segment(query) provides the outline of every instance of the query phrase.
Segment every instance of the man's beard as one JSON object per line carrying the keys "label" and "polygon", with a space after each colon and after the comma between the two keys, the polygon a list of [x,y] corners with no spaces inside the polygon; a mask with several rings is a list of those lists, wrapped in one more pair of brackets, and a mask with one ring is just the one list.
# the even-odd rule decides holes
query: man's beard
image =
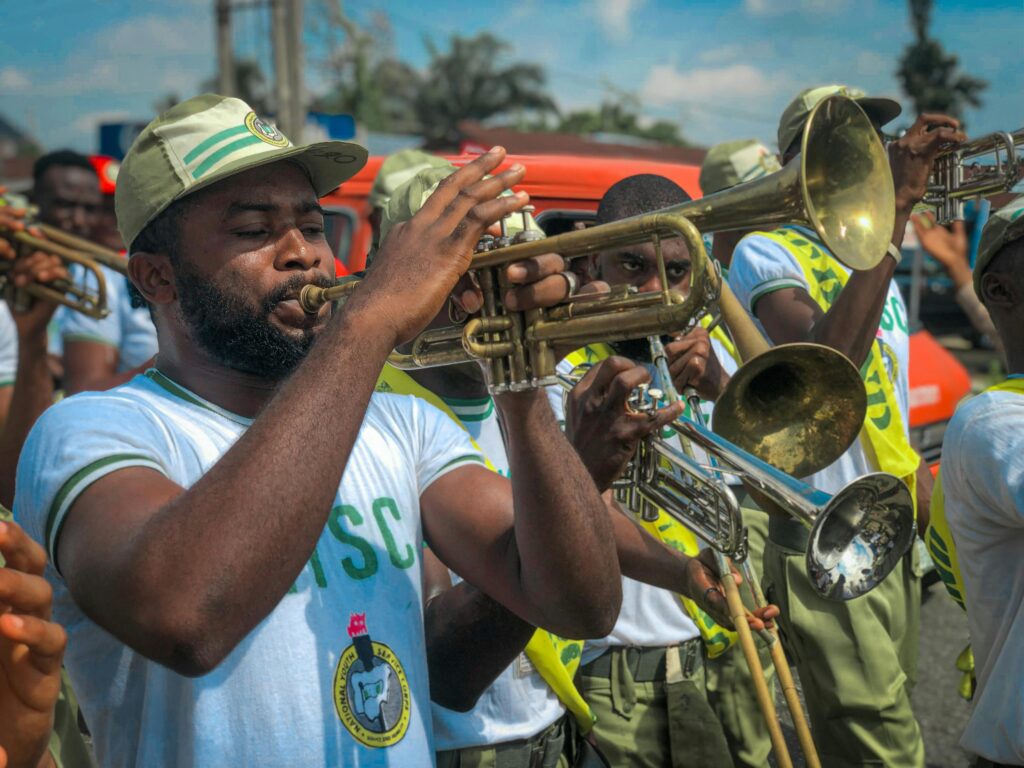
{"label": "man's beard", "polygon": [[[280,380],[292,372],[307,355],[315,340],[312,331],[307,330],[300,336],[290,336],[270,323],[269,316],[280,302],[294,295],[301,287],[309,283],[307,278],[297,275],[267,295],[259,306],[253,306],[238,296],[226,292],[200,276],[189,266],[179,262],[176,277],[181,314],[193,340],[217,361],[228,368],[269,380]],[[335,283],[327,278],[320,278],[313,282],[321,287],[329,287]]]}

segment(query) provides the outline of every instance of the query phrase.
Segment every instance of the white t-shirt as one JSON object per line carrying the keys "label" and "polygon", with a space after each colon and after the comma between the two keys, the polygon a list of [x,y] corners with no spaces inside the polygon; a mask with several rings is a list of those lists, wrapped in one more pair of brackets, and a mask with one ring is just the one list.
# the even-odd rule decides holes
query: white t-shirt
{"label": "white t-shirt", "polygon": [[0,301],[0,387],[13,386],[17,371],[18,343],[17,330],[9,308],[5,301]]}
{"label": "white t-shirt", "polygon": [[144,307],[132,307],[126,277],[106,267],[102,267],[105,279],[110,313],[102,319],[95,319],[63,307],[57,311],[56,320],[63,343],[78,341],[98,342],[117,349],[119,356],[117,372],[122,372],[140,366],[152,358],[157,353],[157,336],[148,308]]}
{"label": "white t-shirt", "polygon": [[[752,316],[760,329],[764,330],[753,312],[757,302],[763,295],[791,286],[810,291],[800,264],[790,251],[775,241],[758,234],[751,234],[741,240],[734,252],[728,274],[728,282],[740,302]],[[892,280],[876,336],[882,350],[883,362],[893,384],[904,427],[909,432],[909,334],[906,308],[896,283]],[[878,465],[870,446],[862,435],[837,461],[806,479],[812,486],[829,493],[835,493],[854,479],[870,472],[878,471]],[[825,249],[814,234],[803,228],[795,228],[820,248]],[[833,268],[848,275],[849,271],[837,260],[831,259]]]}
{"label": "white t-shirt", "polygon": [[[442,751],[496,744],[535,736],[561,717],[565,710],[560,700],[532,666],[524,652],[503,671],[470,711],[461,713],[433,704],[433,717],[436,749]],[[476,400],[444,398],[445,402],[460,420],[487,458],[502,476],[509,477],[509,467],[502,431],[493,400],[489,397]],[[452,573],[453,584],[461,579]]]}
{"label": "white t-shirt", "polygon": [[[678,594],[623,576],[622,581],[622,605],[616,622],[610,634],[604,638],[586,641],[580,663],[586,665],[600,656],[611,647],[627,646],[640,647],[665,647],[682,643],[699,636],[699,629],[686,612]],[[557,420],[564,425],[564,391],[561,386],[549,386],[546,391]],[[559,373],[568,374],[572,372],[573,366],[566,358],[556,366]],[[724,366],[730,358],[713,340],[713,345]]]}
{"label": "white t-shirt", "polygon": [[962,404],[950,422],[944,437],[942,475],[946,517],[957,548],[966,594],[967,613],[978,682],[973,711],[960,744],[970,752],[999,763],[1024,764],[1024,395],[1012,392],[986,392]]}
{"label": "white t-shirt", "polygon": [[[437,478],[459,467],[483,461],[465,434],[437,409],[413,397],[375,394],[370,402],[326,526],[306,567],[283,599],[213,672],[199,678],[186,678],[138,654],[93,623],[76,607],[60,574],[51,566],[46,573],[54,589],[54,616],[70,633],[65,663],[93,735],[97,757],[103,766],[432,766],[434,751],[423,631],[420,496]],[[31,432],[19,464],[14,516],[52,555],[67,510],[86,487],[104,475],[125,467],[151,467],[186,489],[196,483],[243,434],[251,422],[209,403],[153,370],[107,392],[78,394],[47,410]]]}

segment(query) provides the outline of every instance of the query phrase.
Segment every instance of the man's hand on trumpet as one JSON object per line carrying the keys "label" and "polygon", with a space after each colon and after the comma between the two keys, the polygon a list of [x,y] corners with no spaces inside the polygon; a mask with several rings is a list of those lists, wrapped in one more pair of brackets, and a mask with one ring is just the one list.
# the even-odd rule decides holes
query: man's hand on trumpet
{"label": "man's hand on trumpet", "polygon": [[5,273],[7,280],[4,296],[8,301],[21,339],[36,334],[45,333],[46,327],[56,308],[56,304],[44,301],[32,301],[27,308],[19,310],[17,302],[11,301],[16,292],[32,283],[47,283],[67,278],[68,274],[59,256],[39,251],[21,254],[12,241],[3,235],[26,230],[39,238],[43,235],[24,224],[25,210],[8,206],[0,206],[0,273]]}
{"label": "man's hand on trumpet", "polygon": [[688,333],[679,335],[671,342],[665,345],[665,351],[668,357],[669,367],[675,387],[681,392],[688,387],[693,387],[701,398],[708,401],[715,401],[724,389],[730,378],[723,368],[714,351],[708,331],[702,327],[696,327]]}
{"label": "man's hand on trumpet", "polygon": [[627,407],[630,396],[637,388],[650,383],[651,377],[647,369],[622,356],[604,359],[592,368],[569,393],[565,406],[566,434],[601,491],[607,490],[622,473],[636,451],[640,440],[667,425],[682,414],[684,406],[678,403],[660,409],[643,412],[632,411]]}
{"label": "man's hand on trumpet", "polygon": [[[729,628],[733,627],[722,585],[718,576],[714,552],[710,549],[704,549],[696,558],[688,558],[685,573],[684,582],[678,591],[694,600],[702,610],[710,615],[720,625]],[[758,632],[772,625],[772,621],[780,614],[780,609],[774,605],[767,605],[747,613],[747,621],[752,631]],[[742,577],[734,565],[731,565],[733,579],[738,586],[742,584]]]}

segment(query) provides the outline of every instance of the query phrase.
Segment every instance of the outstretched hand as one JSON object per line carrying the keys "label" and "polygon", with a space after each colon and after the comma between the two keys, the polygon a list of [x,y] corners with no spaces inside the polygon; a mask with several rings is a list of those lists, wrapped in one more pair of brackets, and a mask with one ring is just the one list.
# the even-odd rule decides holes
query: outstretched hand
{"label": "outstretched hand", "polygon": [[372,300],[375,314],[394,333],[396,346],[411,339],[435,317],[469,266],[475,245],[491,225],[527,204],[529,197],[524,191],[509,195],[500,194],[522,180],[525,168],[518,163],[493,176],[487,177],[505,158],[505,149],[495,147],[442,180],[434,192],[410,220],[395,224],[383,241],[361,287],[350,301]]}
{"label": "outstretched hand", "polygon": [[[734,628],[724,591],[718,572],[715,553],[710,549],[705,549],[696,557],[690,559],[686,569],[686,582],[680,592],[693,600],[720,625],[730,629]],[[772,605],[768,605],[746,614],[748,624],[753,632],[758,632],[773,625],[773,620],[780,614],[779,607]],[[732,576],[737,586],[742,585],[742,577],[733,565]]]}
{"label": "outstretched hand", "polygon": [[42,575],[46,560],[44,551],[14,523],[0,521],[0,551],[7,564],[0,569],[0,767],[10,768],[35,767],[44,759],[53,725],[54,709],[61,687],[61,666],[67,635],[61,626],[49,621],[53,593]]}
{"label": "outstretched hand", "polygon": [[569,393],[565,407],[566,435],[587,468],[599,490],[604,491],[620,476],[635,453],[640,440],[668,425],[681,415],[684,407],[682,403],[675,403],[667,407],[643,413],[631,412],[627,407],[628,400],[634,389],[650,382],[650,374],[644,367],[622,357],[609,357],[593,367]]}

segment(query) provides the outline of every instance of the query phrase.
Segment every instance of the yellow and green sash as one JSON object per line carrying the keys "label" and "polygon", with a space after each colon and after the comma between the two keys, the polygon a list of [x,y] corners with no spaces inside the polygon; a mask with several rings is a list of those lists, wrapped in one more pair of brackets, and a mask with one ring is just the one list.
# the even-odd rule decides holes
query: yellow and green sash
{"label": "yellow and green sash", "polygon": [[[873,451],[880,469],[902,479],[907,485],[914,498],[916,516],[916,472],[921,459],[910,445],[892,382],[887,372],[881,347],[877,339],[873,343],[861,371],[867,394],[867,413],[862,431]],[[796,258],[802,269],[812,298],[826,313],[847,282],[848,276],[837,264],[829,253],[797,230],[783,228],[772,232],[760,232],[756,234],[777,242]]]}
{"label": "yellow and green sash", "polygon": [[[527,657],[541,676],[575,718],[581,730],[586,733],[592,728],[595,718],[591,710],[574,685],[573,680],[580,662],[583,645],[582,641],[563,639],[543,629],[537,629],[525,649]],[[465,430],[464,426],[453,411],[441,398],[416,382],[407,373],[386,364],[378,379],[376,391],[419,397],[445,413],[456,425]],[[497,471],[491,461],[484,455],[485,465],[493,471]],[[474,445],[479,451],[479,446],[470,438]]]}
{"label": "yellow and green sash", "polygon": [[[700,548],[696,535],[685,526],[664,511],[659,509],[658,519],[651,521],[638,520],[639,524],[653,536],[675,550],[692,557],[699,554]],[[719,625],[690,598],[679,595],[685,610],[699,630],[709,658],[716,658],[729,649],[737,640],[736,633]],[[568,355],[566,359],[574,366],[596,363],[614,354],[612,348],[604,344],[591,344]],[[735,359],[736,355],[734,344],[721,327],[716,327],[710,335],[720,342]],[[704,317],[701,324],[705,327],[710,323],[710,317]]]}

